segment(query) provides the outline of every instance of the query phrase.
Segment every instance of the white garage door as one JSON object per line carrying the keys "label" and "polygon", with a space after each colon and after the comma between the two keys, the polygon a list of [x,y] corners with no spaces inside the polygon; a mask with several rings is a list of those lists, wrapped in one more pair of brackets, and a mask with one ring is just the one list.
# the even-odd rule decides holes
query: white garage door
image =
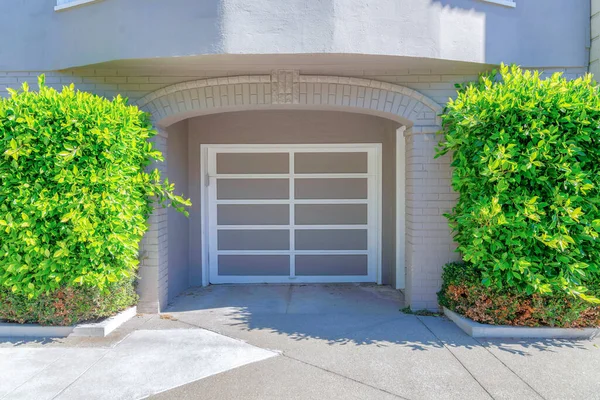
{"label": "white garage door", "polygon": [[218,145],[204,146],[205,161],[206,209],[207,229],[205,239],[208,249],[209,278],[211,283],[279,283],[302,282],[374,282],[378,281],[379,251],[380,151],[380,144],[340,145],[323,145]]}

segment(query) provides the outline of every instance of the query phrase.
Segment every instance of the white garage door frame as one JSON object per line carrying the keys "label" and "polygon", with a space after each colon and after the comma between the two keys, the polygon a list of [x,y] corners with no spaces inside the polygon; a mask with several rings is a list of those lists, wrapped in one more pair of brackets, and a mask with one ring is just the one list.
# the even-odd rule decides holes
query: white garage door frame
{"label": "white garage door frame", "polygon": [[[209,213],[216,213],[216,203],[215,190],[209,190],[209,186],[215,187],[217,177],[209,175],[209,162],[217,152],[237,153],[256,152],[262,153],[290,151],[290,167],[294,163],[293,152],[367,152],[369,156],[368,174],[355,174],[358,176],[375,175],[371,180],[373,185],[370,189],[367,201],[369,213],[374,212],[374,218],[369,218],[369,232],[374,232],[373,239],[369,233],[369,252],[376,252],[369,263],[368,276],[359,279],[355,276],[311,276],[293,277],[285,279],[285,283],[370,282],[382,283],[382,143],[331,143],[329,144],[202,144],[200,149],[201,161],[201,210],[202,270],[203,284],[216,283],[282,283],[282,277],[259,276],[255,277],[241,276],[229,276],[221,280],[216,271],[216,238],[212,236],[216,230],[215,218],[209,218]],[[301,200],[305,204],[342,204],[343,200],[314,200]],[[294,188],[291,184],[289,201],[292,206],[300,201],[292,201]],[[324,254],[327,252],[309,251],[310,254]],[[258,200],[254,203],[265,203],[269,201]],[[264,178],[266,174],[260,174],[256,177]],[[252,177],[252,174],[244,174],[244,177]],[[261,251],[262,254],[269,254],[269,251]],[[293,257],[290,257],[293,272]],[[244,200],[245,205],[253,201]],[[318,174],[319,177],[332,174]],[[293,177],[294,173],[286,175]],[[291,225],[293,230],[296,225]]]}

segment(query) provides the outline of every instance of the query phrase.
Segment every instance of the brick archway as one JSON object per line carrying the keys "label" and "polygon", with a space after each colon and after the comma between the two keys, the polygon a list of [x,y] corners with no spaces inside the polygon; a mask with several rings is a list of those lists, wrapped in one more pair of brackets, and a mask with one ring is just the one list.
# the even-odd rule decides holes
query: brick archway
{"label": "brick archway", "polygon": [[415,90],[385,82],[358,78],[327,76],[301,75],[296,71],[276,71],[269,75],[252,75],[205,79],[179,83],[156,91],[144,97],[137,102],[139,107],[151,113],[158,126],[165,127],[181,120],[195,116],[232,111],[267,109],[324,109],[364,113],[371,114],[394,120],[408,127],[418,126],[422,128],[437,129],[440,123],[438,115],[442,110],[441,106]]}
{"label": "brick archway", "polygon": [[[403,155],[397,169],[397,190],[404,196],[398,196],[397,219],[397,264],[403,264],[402,275],[397,277],[405,288],[407,301],[414,309],[437,308],[436,293],[439,287],[442,265],[452,258],[453,245],[450,232],[442,215],[452,207],[454,199],[450,191],[449,159],[432,159],[437,141],[435,134],[440,128],[441,106],[415,90],[384,82],[350,77],[302,75],[296,70],[278,70],[269,75],[251,75],[203,79],[180,83],[160,89],[140,99],[137,104],[141,109],[151,113],[153,122],[160,134],[155,138],[157,148],[166,154],[168,133],[164,128],[187,118],[225,112],[256,110],[328,110],[369,114],[393,120],[403,125],[398,131],[396,152]],[[157,312],[166,304],[168,296],[167,210],[157,209],[149,219],[150,228],[142,243],[143,258],[140,268],[140,309],[144,312]],[[168,173],[166,163],[156,165],[165,175]]]}

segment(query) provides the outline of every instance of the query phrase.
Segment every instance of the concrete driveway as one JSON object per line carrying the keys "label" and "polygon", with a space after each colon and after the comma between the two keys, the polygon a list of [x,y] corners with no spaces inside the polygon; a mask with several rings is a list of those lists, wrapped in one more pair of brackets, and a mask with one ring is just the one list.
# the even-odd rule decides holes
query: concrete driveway
{"label": "concrete driveway", "polygon": [[105,339],[70,338],[50,341],[27,341],[16,339],[0,344],[0,399],[59,399],[82,398],[125,399],[152,396],[157,399],[504,399],[600,399],[600,341],[477,341],[466,335],[445,318],[409,315],[401,312],[402,298],[399,292],[385,287],[354,285],[250,285],[246,286],[215,286],[190,290],[178,298],[162,316],[139,316]]}
{"label": "concrete driveway", "polygon": [[466,335],[446,318],[409,315],[399,312],[403,302],[400,293],[386,287],[351,285],[281,285],[277,286],[214,286],[192,291],[181,297],[169,308],[168,313],[180,321],[244,341],[257,347],[278,351],[280,356],[225,372],[161,394],[157,398],[165,399],[198,398],[233,399],[487,399],[600,399],[600,341],[478,341]]}

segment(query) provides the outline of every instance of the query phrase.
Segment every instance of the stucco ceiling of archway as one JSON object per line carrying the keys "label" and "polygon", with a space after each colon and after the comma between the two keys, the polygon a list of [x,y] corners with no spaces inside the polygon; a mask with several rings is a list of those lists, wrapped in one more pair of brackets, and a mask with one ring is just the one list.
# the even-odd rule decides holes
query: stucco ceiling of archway
{"label": "stucco ceiling of archway", "polygon": [[141,70],[156,71],[167,70],[171,72],[197,70],[233,72],[268,72],[274,69],[297,69],[302,73],[308,74],[325,73],[334,73],[342,71],[388,71],[397,73],[408,72],[412,70],[426,70],[432,72],[439,71],[447,74],[456,71],[462,74],[469,73],[475,74],[491,69],[492,65],[437,59],[413,57],[370,55],[334,54],[275,54],[271,55],[211,55],[163,58],[118,60],[82,67],[86,69],[93,68],[131,70]]}

